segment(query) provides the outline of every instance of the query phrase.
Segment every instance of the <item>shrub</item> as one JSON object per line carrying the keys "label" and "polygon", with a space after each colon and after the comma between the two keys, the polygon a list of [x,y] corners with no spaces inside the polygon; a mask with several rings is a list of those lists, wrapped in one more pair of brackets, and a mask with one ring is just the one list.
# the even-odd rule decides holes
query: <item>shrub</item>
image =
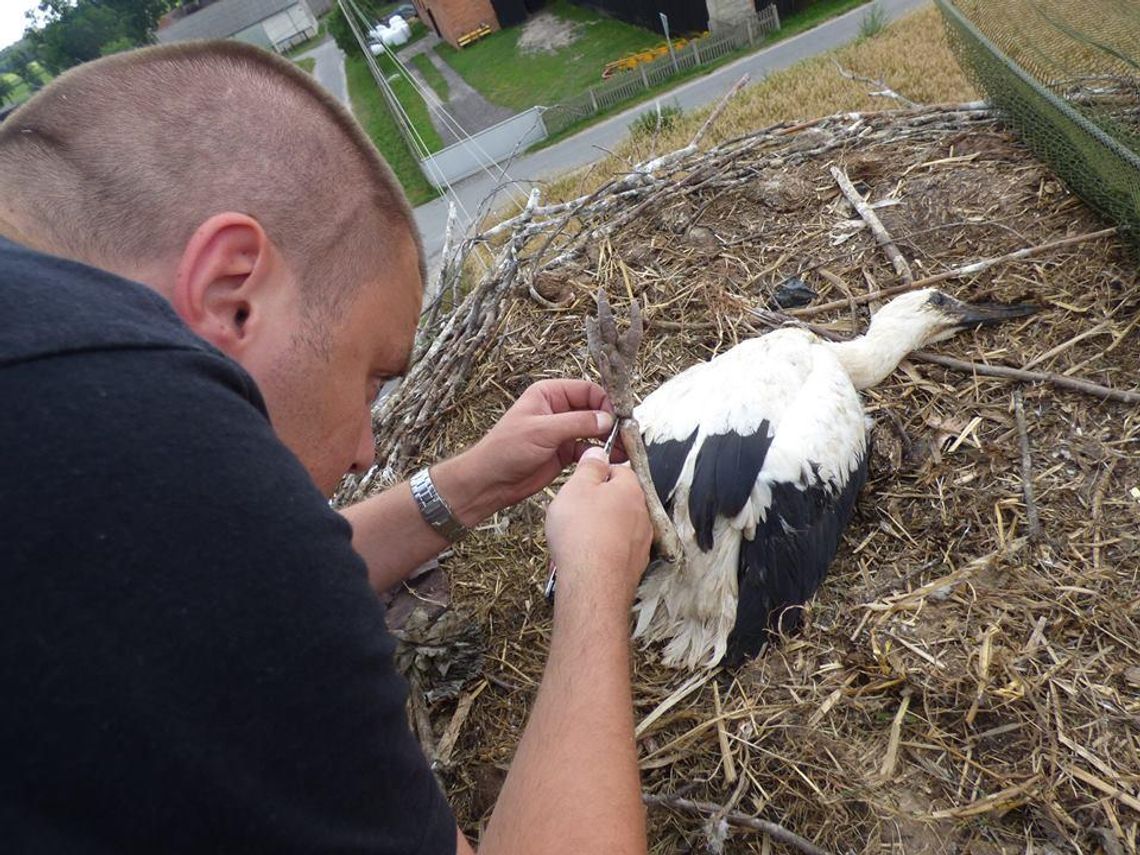
{"label": "shrub", "polygon": [[631,136],[635,138],[650,136],[672,128],[683,115],[683,109],[675,105],[667,105],[663,106],[657,101],[655,108],[639,115],[630,125]]}
{"label": "shrub", "polygon": [[861,19],[859,28],[860,38],[867,39],[877,35],[885,29],[887,24],[886,12],[879,2],[875,0]]}

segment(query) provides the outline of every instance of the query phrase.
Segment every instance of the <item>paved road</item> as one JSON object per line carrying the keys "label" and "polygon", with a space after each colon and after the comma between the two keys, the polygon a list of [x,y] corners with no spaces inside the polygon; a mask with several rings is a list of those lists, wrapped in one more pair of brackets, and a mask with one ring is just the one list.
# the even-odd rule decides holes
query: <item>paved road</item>
{"label": "paved road", "polygon": [[313,73],[315,79],[335,97],[351,110],[351,104],[348,96],[345,69],[345,56],[332,38],[327,38],[324,42],[296,58],[314,58],[316,62]]}
{"label": "paved road", "polygon": [[[740,76],[747,72],[758,83],[768,73],[782,69],[802,60],[846,44],[858,36],[860,22],[868,9],[863,6],[768,48],[745,57],[659,96],[661,100],[675,102],[687,111],[717,101]],[[630,123],[646,106],[644,102],[554,145],[518,159],[508,167],[509,177],[525,192],[530,187],[567,171],[584,166],[598,159],[625,137]],[[448,210],[448,197],[444,196],[417,208],[415,213],[432,269],[438,264],[436,257],[441,252]],[[461,205],[473,216],[503,182],[482,173],[467,179],[455,186]],[[927,4],[930,0],[878,0],[891,20]],[[496,207],[510,200],[500,189],[487,206]]]}

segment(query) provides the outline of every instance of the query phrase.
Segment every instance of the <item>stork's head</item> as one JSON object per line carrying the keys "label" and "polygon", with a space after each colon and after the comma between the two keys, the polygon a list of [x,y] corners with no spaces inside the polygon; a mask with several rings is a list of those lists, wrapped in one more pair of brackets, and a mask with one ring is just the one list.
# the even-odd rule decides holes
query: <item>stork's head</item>
{"label": "stork's head", "polygon": [[900,295],[881,308],[872,318],[872,329],[877,333],[893,333],[899,340],[909,340],[915,348],[948,339],[960,331],[982,325],[988,325],[1033,314],[1039,307],[1029,304],[966,303],[936,289],[922,289]]}

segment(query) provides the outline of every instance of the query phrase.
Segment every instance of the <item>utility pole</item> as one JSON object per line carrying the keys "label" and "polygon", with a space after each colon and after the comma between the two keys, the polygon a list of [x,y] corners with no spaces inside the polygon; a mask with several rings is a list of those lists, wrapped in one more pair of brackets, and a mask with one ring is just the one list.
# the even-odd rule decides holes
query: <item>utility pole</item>
{"label": "utility pole", "polygon": [[668,48],[671,58],[675,73],[679,71],[678,61],[672,43],[669,28],[668,16],[664,13],[659,13],[663,28]]}

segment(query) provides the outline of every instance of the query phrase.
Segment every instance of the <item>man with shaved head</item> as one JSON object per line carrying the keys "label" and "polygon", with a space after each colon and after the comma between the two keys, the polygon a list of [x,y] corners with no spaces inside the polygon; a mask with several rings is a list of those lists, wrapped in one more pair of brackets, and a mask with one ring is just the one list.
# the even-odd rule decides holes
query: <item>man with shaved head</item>
{"label": "man with shaved head", "polygon": [[628,613],[651,540],[642,496],[633,475],[581,441],[606,434],[613,422],[603,390],[585,381],[545,381],[529,388],[478,444],[339,515],[326,502],[342,475],[373,465],[370,407],[381,385],[406,367],[422,301],[424,257],[409,207],[391,173],[352,118],[306,75],[284,60],[237,43],[202,43],[124,53],[79,67],[60,77],[0,125],[0,531],[0,673],[5,684],[0,727],[0,824],[8,850],[26,852],[298,852],[450,853],[471,851],[406,723],[406,685],[395,671],[378,591],[386,591],[480,520],[548,486],[567,464],[577,465],[547,513],[547,537],[560,577],[548,666],[508,776],[479,848],[484,853],[636,852],[645,850],[630,699]]}

